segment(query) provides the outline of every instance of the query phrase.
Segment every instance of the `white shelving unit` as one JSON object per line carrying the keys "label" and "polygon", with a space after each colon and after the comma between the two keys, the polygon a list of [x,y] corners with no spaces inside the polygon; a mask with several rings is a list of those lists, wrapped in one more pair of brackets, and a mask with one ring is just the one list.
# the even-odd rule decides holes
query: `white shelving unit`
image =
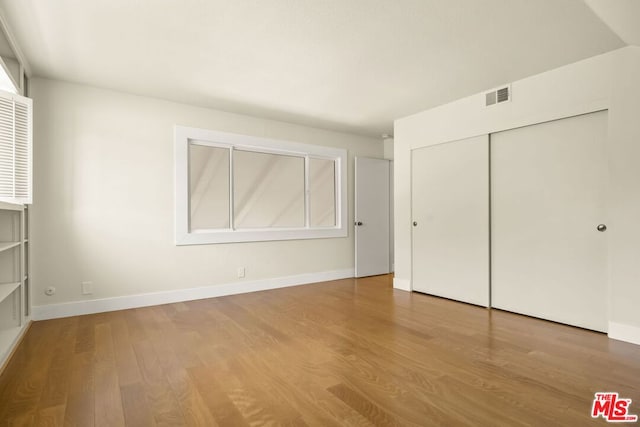
{"label": "white shelving unit", "polygon": [[28,211],[25,205],[0,202],[0,371],[29,323],[31,311],[29,286],[28,237]]}

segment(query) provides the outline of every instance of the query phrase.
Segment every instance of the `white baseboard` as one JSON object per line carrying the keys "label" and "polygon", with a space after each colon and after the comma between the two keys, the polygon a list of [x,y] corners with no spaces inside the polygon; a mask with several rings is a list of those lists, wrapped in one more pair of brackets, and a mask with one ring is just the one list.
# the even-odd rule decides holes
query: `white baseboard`
{"label": "white baseboard", "polygon": [[304,274],[252,281],[246,281],[201,287],[134,295],[92,300],[87,300],[58,304],[34,306],[32,314],[34,320],[42,320],[105,312],[142,307],[224,296],[314,283],[354,277],[354,269],[339,270]]}
{"label": "white baseboard", "polygon": [[411,285],[410,280],[394,278],[393,281],[393,287],[396,289],[407,291],[411,291]]}
{"label": "white baseboard", "polygon": [[608,334],[609,338],[617,340],[635,344],[640,345],[640,327],[633,326],[614,322],[609,322]]}

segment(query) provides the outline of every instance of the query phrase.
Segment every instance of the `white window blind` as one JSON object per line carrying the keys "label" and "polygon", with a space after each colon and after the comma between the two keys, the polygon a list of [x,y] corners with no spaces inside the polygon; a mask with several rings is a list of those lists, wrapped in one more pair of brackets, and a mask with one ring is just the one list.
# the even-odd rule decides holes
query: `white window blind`
{"label": "white window blind", "polygon": [[18,95],[0,91],[0,200],[18,203],[30,204],[32,200],[32,100]]}

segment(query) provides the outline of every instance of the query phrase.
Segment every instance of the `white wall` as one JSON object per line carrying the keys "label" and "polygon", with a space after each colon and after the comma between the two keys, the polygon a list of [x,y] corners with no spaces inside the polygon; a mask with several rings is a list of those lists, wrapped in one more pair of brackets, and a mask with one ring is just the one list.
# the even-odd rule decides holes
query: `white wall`
{"label": "white wall", "polygon": [[640,345],[640,47],[630,47],[625,49],[625,54],[613,58],[614,69],[611,108],[609,114],[609,148],[610,196],[609,206],[611,217],[611,232],[609,236],[610,266],[610,319],[612,323],[609,333],[634,334],[636,343]]}
{"label": "white wall", "polygon": [[384,159],[393,160],[394,158],[394,139],[392,138],[384,138],[383,141]]}
{"label": "white wall", "polygon": [[627,330],[625,339],[632,340],[629,336],[640,332],[640,313],[633,301],[639,301],[640,260],[640,170],[639,125],[640,109],[640,49],[628,47],[553,70],[512,83],[512,102],[484,107],[484,92],[396,121],[394,131],[395,184],[395,250],[396,258],[394,286],[400,289],[411,290],[411,149],[418,148],[598,110],[609,108],[609,130],[608,153],[611,172],[610,235],[610,336],[616,335],[616,323],[639,330]]}
{"label": "white wall", "polygon": [[[352,229],[347,238],[189,246],[175,247],[174,242],[174,171],[173,128],[175,124],[347,149],[349,154],[349,219],[353,211],[353,156],[383,157],[383,143],[377,139],[327,131],[196,107],[84,86],[36,78],[31,81],[31,94],[34,100],[34,201],[31,225],[33,302],[35,306],[219,285],[324,272],[348,271],[354,268],[354,245]],[[94,291],[92,296],[81,296],[81,281],[93,281]],[[55,285],[57,293],[50,297],[44,296],[44,288]],[[246,267],[246,279],[237,279],[237,267]]]}

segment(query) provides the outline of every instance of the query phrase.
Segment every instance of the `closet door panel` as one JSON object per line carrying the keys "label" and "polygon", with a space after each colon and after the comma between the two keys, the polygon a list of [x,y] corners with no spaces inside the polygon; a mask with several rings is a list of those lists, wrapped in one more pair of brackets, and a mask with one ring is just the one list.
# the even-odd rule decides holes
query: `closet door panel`
{"label": "closet door panel", "polygon": [[607,234],[597,230],[599,224],[606,224],[605,211],[605,188],[607,177],[605,147],[607,124],[607,112],[599,112],[502,132],[491,135],[492,239],[492,272],[491,299],[493,307],[600,331],[607,331],[606,257],[607,253]]}
{"label": "closet door panel", "polygon": [[488,135],[443,144],[414,150],[412,154],[412,211],[414,224],[412,236],[413,242],[413,290],[487,307],[489,296],[489,176]]}

